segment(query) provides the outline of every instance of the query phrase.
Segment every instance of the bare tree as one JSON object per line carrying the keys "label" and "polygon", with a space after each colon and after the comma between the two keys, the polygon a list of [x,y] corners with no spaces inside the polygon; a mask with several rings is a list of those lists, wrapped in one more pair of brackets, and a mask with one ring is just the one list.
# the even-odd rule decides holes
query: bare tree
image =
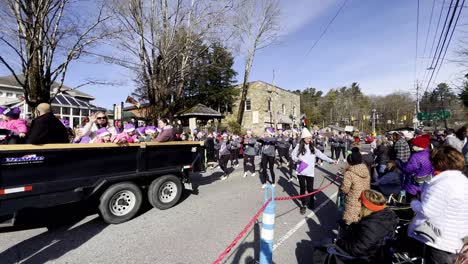
{"label": "bare tree", "polygon": [[192,63],[198,52],[197,48],[202,47],[196,43],[207,41],[214,36],[214,32],[223,21],[222,17],[230,5],[223,5],[224,1],[206,0],[179,0],[175,1],[159,0],[114,0],[110,9],[116,15],[117,25],[124,31],[114,43],[123,52],[123,56],[114,56],[113,62],[134,71],[138,77],[136,81],[141,90],[146,90],[141,93],[147,96],[147,101],[152,108],[153,118],[160,116],[167,116],[173,114],[184,97],[184,85]]}
{"label": "bare tree", "polygon": [[277,39],[279,30],[279,22],[280,12],[278,0],[244,0],[239,3],[237,14],[234,25],[241,43],[241,48],[245,50],[245,64],[241,96],[237,118],[237,123],[242,124],[245,103],[248,91],[248,82],[254,59],[256,51],[257,51],[270,45]]}
{"label": "bare tree", "polygon": [[[81,6],[76,2],[69,0],[40,0],[35,1],[25,0],[1,0],[0,5],[2,12],[0,19],[2,26],[0,38],[0,48],[3,52],[0,56],[0,61],[11,73],[24,90],[25,100],[28,105],[34,107],[43,102],[51,102],[54,96],[51,96],[51,86],[57,81],[57,93],[61,91],[71,61],[78,60],[87,47],[91,46],[99,40],[109,36],[109,32],[99,27],[110,17],[103,14],[103,4],[96,9],[96,14],[76,15],[79,11],[84,9],[85,5]],[[90,16],[89,20],[83,20]]]}

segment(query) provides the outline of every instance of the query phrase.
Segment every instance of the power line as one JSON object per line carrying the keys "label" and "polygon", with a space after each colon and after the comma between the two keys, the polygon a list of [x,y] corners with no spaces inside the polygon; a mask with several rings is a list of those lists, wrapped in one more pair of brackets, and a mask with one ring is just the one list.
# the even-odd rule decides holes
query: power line
{"label": "power line", "polygon": [[417,78],[417,69],[418,53],[418,49],[419,31],[419,17],[420,1],[418,0],[417,1],[416,27],[415,50],[415,63],[414,68],[415,82]]}
{"label": "power line", "polygon": [[[451,0],[449,8],[445,19],[444,24],[441,31],[441,34],[439,38],[438,44],[437,44],[435,52],[432,60],[430,66],[430,68],[434,68],[433,65],[437,56],[437,53],[439,49],[440,44],[442,40],[444,32],[445,32],[445,27],[446,29],[448,19],[450,15],[450,10],[451,12],[453,0]],[[457,0],[458,3],[459,0]],[[450,24],[449,27],[450,29]],[[445,38],[444,41],[446,40]],[[447,31],[448,33],[448,30]],[[446,34],[447,36],[447,33]],[[442,51],[442,48],[441,49]],[[439,52],[440,54],[440,51]]]}
{"label": "power line", "polygon": [[463,0],[463,1],[459,9],[459,11],[457,17],[455,21],[455,23],[448,41],[448,43],[445,50],[440,64],[436,74],[434,80],[436,80],[440,70],[441,69],[446,55],[451,41],[458,23],[458,21],[464,6],[465,0]]}
{"label": "power line", "polygon": [[309,54],[315,47],[322,38],[326,33],[331,25],[341,12],[344,7],[346,4],[348,0],[344,0],[343,4],[341,6],[338,10],[334,17],[333,17],[327,25],[326,27],[319,37],[314,43],[311,47],[306,54],[307,57]]}
{"label": "power line", "polygon": [[[434,11],[435,4],[435,0],[433,0],[430,16],[429,21],[428,28],[427,30],[425,42],[423,52],[423,58],[426,56],[426,50],[429,37],[430,33],[430,29],[432,24],[432,20]],[[424,67],[425,62],[424,59],[422,61],[422,66]],[[425,71],[422,72],[426,73]],[[430,52],[429,54],[431,54]],[[424,68],[423,69],[424,71]]]}
{"label": "power line", "polygon": [[[440,23],[442,16],[444,8],[445,2],[447,0],[444,0],[441,6],[441,7],[436,28],[436,29],[434,33],[434,37],[432,42],[431,49],[429,53],[429,55],[433,53],[435,42],[437,38],[437,34],[439,29]],[[425,69],[426,69],[423,80],[423,86],[429,76],[429,74],[427,70],[429,70],[430,66],[429,65],[429,60]]]}
{"label": "power line", "polygon": [[[432,67],[432,63],[430,68],[433,68],[431,75],[426,87],[426,91],[427,91],[432,80],[435,72],[435,70],[437,67],[444,48],[448,35],[450,31],[451,26],[457,10],[458,5],[460,0],[457,0],[451,17],[449,22],[448,27],[445,33],[444,40],[441,47],[440,51],[435,62],[436,62],[434,66]],[[447,46],[448,47],[450,43],[448,41]],[[449,11],[450,13],[451,7],[451,6],[450,6]],[[449,12],[447,15],[448,18],[449,14]],[[442,36],[444,34],[441,34],[441,38]],[[439,41],[439,43],[441,39],[440,37]]]}

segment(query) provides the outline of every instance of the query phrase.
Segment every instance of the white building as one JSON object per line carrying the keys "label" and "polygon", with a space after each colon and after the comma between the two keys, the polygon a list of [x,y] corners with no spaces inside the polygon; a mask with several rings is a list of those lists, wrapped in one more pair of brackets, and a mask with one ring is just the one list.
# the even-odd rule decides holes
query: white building
{"label": "white building", "polygon": [[[106,109],[96,106],[90,103],[95,99],[93,96],[71,88],[64,85],[61,92],[56,95],[51,104],[53,113],[61,118],[67,118],[70,122],[70,126],[74,127],[81,124],[84,117],[88,117],[92,113],[99,111],[106,111]],[[0,77],[0,105],[8,107],[19,107],[22,109],[21,118],[29,119],[31,116],[31,109],[24,101],[24,97],[23,88],[21,87],[13,76],[6,76],[4,77]],[[58,84],[54,83],[51,94],[56,94],[57,90]]]}

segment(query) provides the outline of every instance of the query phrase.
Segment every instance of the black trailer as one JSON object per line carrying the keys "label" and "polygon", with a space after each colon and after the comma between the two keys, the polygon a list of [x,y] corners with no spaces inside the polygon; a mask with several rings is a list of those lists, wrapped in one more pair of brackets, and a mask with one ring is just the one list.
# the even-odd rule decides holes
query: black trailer
{"label": "black trailer", "polygon": [[147,197],[152,206],[161,209],[167,209],[175,205],[180,198],[184,187],[183,183],[190,183],[189,172],[196,168],[200,169],[204,151],[202,142],[176,142],[158,143],[128,144],[124,146],[115,144],[52,144],[39,146],[35,145],[4,145],[0,147],[0,216],[13,215],[21,209],[30,208],[42,208],[91,199],[97,199],[100,214],[107,223],[118,224],[129,220],[135,216],[142,204],[143,196]]}

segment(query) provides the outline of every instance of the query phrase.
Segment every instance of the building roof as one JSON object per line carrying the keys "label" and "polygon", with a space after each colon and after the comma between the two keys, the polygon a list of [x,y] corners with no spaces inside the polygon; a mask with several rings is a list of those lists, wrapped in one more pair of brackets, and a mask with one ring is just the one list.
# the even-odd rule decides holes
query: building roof
{"label": "building roof", "polygon": [[[14,88],[22,90],[22,88],[12,74],[8,76],[0,76],[0,86],[9,86],[10,88]],[[72,88],[65,85],[63,85],[61,91],[66,93],[74,97],[79,97],[88,98],[92,100],[96,99],[92,96],[86,93],[77,90]],[[59,86],[59,83],[55,82],[54,82],[52,86],[54,88]],[[24,79],[23,75],[19,75],[18,77],[21,81],[22,80]]]}
{"label": "building roof", "polygon": [[[300,96],[299,94],[294,93],[294,91],[288,90],[277,86],[266,82],[265,81],[257,80],[255,81],[249,82],[248,85],[254,84],[256,83],[260,83],[265,85],[270,86],[283,91],[288,92],[295,95]],[[237,84],[237,87],[241,87],[242,85],[243,84],[239,84],[238,86]]]}
{"label": "building roof", "polygon": [[186,110],[184,110],[180,112],[175,115],[177,117],[207,117],[218,118],[222,118],[223,116],[221,113],[202,104],[198,104]]}
{"label": "building roof", "polygon": [[[69,95],[61,93],[59,93],[53,100],[51,104],[53,106],[62,106],[93,110],[102,111],[108,111],[104,108],[96,106],[78,98],[75,98]],[[13,101],[12,101],[4,106],[13,107],[19,106],[24,104],[24,100],[18,99]]]}

